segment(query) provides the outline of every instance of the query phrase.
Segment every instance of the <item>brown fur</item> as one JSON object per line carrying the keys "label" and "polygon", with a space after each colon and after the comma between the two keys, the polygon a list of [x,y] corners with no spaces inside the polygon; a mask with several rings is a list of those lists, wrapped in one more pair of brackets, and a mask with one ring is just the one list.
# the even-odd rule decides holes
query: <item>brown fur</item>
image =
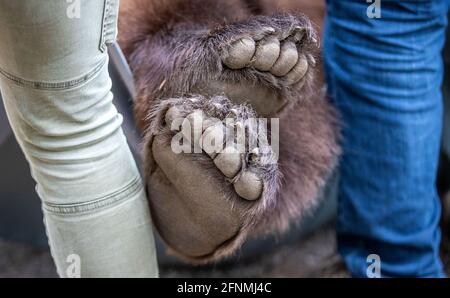
{"label": "brown fur", "polygon": [[[197,84],[211,80],[225,80],[233,82],[251,82],[276,91],[290,102],[290,106],[275,116],[280,117],[280,158],[276,175],[282,175],[279,191],[276,179],[269,187],[276,190],[263,200],[265,204],[257,204],[248,209],[244,216],[249,218],[235,239],[225,244],[213,254],[199,258],[189,257],[178,251],[177,254],[194,261],[207,261],[230,254],[238,248],[249,234],[256,232],[265,232],[273,230],[283,231],[287,229],[291,220],[296,219],[316,203],[321,188],[334,167],[339,154],[337,122],[335,112],[323,95],[321,76],[309,71],[306,86],[289,87],[281,80],[276,80],[271,76],[258,73],[251,69],[236,71],[227,70],[221,63],[220,52],[227,44],[242,37],[250,30],[259,30],[263,25],[284,26],[283,22],[295,22],[314,31],[308,18],[300,15],[255,16],[255,12],[270,15],[277,13],[277,7],[284,12],[298,13],[301,7],[293,7],[290,1],[246,0],[124,0],[121,7],[119,40],[134,74],[138,97],[135,106],[135,115],[139,128],[146,133],[144,147],[148,149],[152,135],[156,133],[152,123],[158,113],[162,111],[161,102],[169,98],[189,96]],[[152,170],[151,153],[147,152],[144,156],[147,167],[147,178]],[[317,55],[313,47],[305,46],[303,52]],[[320,14],[314,17],[320,21]]]}

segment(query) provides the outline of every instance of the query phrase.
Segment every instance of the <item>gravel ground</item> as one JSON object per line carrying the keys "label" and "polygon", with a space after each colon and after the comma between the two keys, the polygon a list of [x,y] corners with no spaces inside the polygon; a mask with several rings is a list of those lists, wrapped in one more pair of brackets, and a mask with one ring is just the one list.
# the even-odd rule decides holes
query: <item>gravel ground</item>
{"label": "gravel ground", "polygon": [[[161,277],[332,277],[343,277],[347,276],[335,251],[334,233],[332,228],[327,228],[300,243],[287,246],[281,246],[268,254],[250,259],[240,259],[234,264],[206,266],[198,267],[182,266],[160,267]],[[0,240],[0,278],[9,277],[57,277],[53,263],[49,252],[21,244]]]}
{"label": "gravel ground", "polygon": [[5,241],[0,239],[0,278],[13,277],[22,277],[26,278],[39,277],[57,277],[53,263],[49,251],[38,249],[22,244]]}
{"label": "gravel ground", "polygon": [[[233,277],[349,277],[336,251],[335,234],[331,226],[320,231],[299,243],[280,247],[268,254],[250,259],[242,259],[233,264],[198,267],[181,266],[175,267],[160,267],[161,277],[216,277],[220,278]],[[9,277],[57,277],[51,257],[48,251],[38,249],[15,243],[0,240],[0,278]],[[443,258],[448,274],[450,274],[450,242],[445,238],[443,248]]]}

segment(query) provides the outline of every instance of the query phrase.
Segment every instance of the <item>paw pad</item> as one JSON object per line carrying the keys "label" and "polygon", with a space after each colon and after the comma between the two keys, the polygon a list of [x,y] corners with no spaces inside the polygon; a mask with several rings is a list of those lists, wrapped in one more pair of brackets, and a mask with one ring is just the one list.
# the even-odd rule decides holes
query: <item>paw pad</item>
{"label": "paw pad", "polygon": [[222,61],[224,65],[233,70],[239,70],[247,68],[253,68],[258,71],[269,73],[280,79],[285,79],[289,85],[297,84],[304,78],[310,66],[314,67],[316,63],[314,57],[310,54],[303,53],[304,44],[317,44],[312,28],[291,24],[289,21],[296,22],[290,19],[288,20],[280,19],[280,24],[278,29],[267,30],[268,27],[263,27],[259,30],[249,30],[249,36],[237,40],[231,43],[222,54]]}

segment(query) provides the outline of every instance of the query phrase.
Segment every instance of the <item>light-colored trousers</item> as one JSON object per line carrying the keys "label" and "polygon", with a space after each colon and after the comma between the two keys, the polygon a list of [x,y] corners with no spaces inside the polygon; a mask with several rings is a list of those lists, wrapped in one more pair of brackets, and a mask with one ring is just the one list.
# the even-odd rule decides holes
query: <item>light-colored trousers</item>
{"label": "light-colored trousers", "polygon": [[[121,128],[122,118],[112,103],[111,82],[107,69],[108,59],[106,46],[116,39],[118,8],[118,0],[0,0],[0,86],[7,114],[16,137],[30,165],[32,175],[37,183],[37,191],[41,199],[47,233],[52,253],[59,275],[65,277],[156,277],[158,273],[151,220],[141,179]],[[5,172],[9,169],[0,168]]]}

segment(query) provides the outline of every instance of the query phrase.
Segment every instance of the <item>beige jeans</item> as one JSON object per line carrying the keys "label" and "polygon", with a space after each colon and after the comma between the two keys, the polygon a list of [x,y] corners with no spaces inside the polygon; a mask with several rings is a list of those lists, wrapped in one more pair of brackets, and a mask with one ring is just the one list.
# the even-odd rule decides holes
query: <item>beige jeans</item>
{"label": "beige jeans", "polygon": [[111,84],[107,67],[108,60],[106,46],[115,40],[117,27],[118,0],[0,0],[0,86],[9,120],[19,143],[30,165],[32,175],[37,184],[37,191],[42,201],[46,228],[52,253],[59,275],[65,277],[156,277],[158,273],[151,221],[145,194],[138,171],[121,128],[122,118],[112,103]]}

